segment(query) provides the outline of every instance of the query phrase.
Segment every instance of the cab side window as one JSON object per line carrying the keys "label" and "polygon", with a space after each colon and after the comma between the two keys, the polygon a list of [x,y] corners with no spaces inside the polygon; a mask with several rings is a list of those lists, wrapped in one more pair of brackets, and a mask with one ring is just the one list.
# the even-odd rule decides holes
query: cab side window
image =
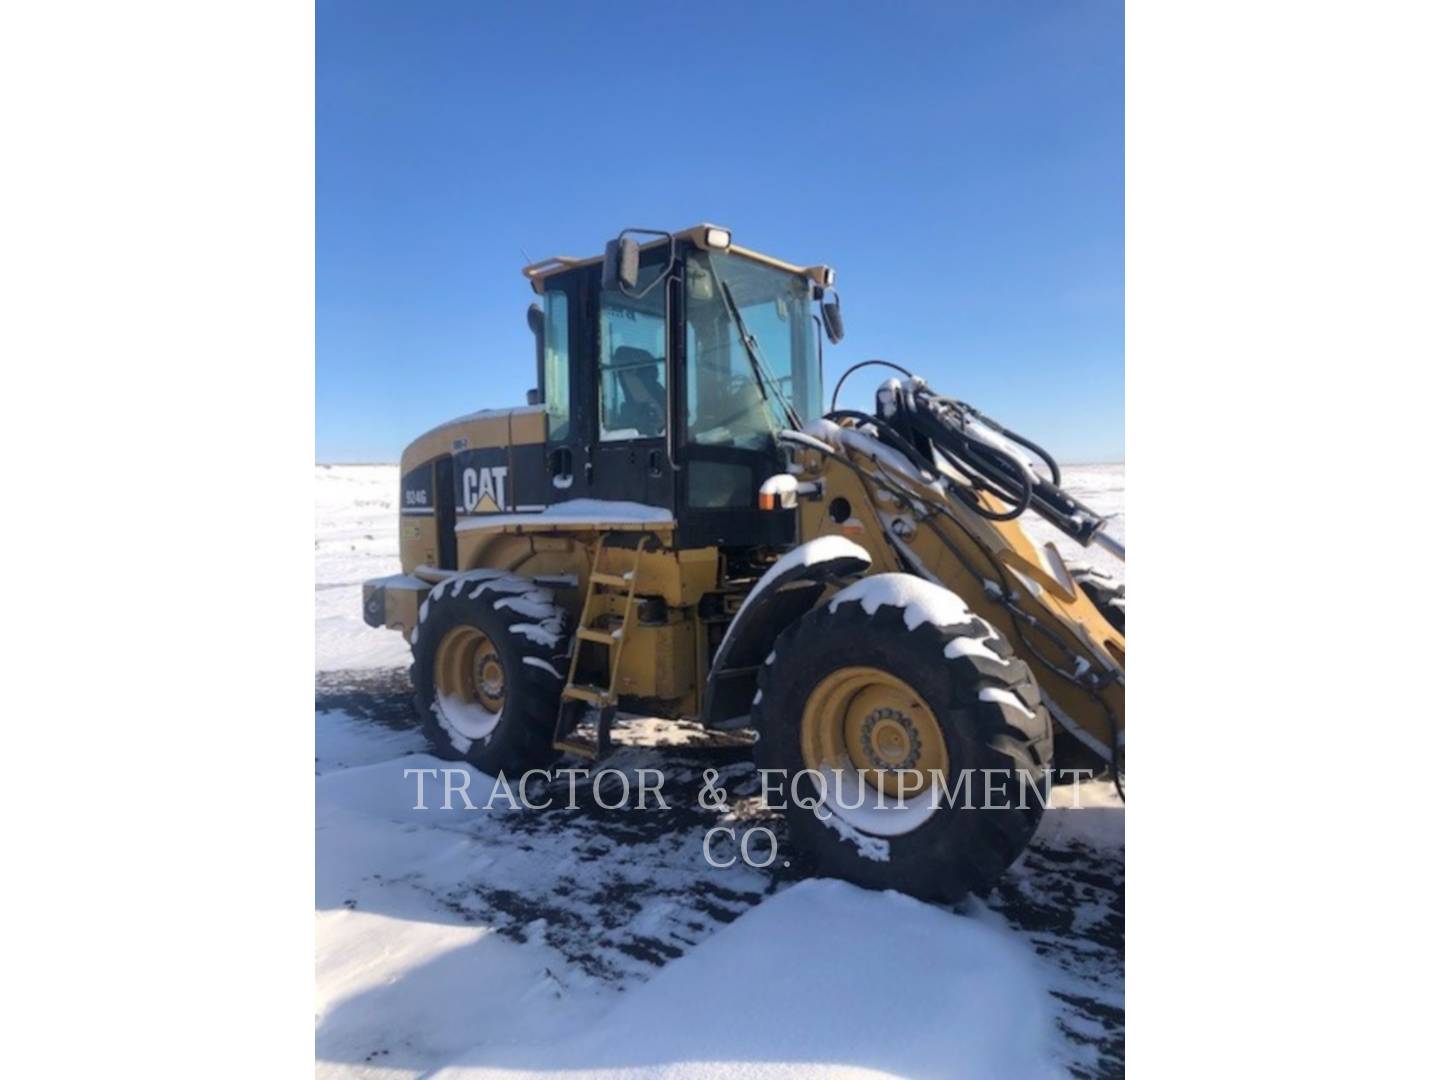
{"label": "cab side window", "polygon": [[570,435],[570,366],[568,301],[565,292],[548,290],[544,295],[544,397],[548,423],[548,440],[552,442],[564,441]]}
{"label": "cab side window", "polygon": [[[658,285],[639,300],[616,291],[600,291],[599,343],[600,379],[599,407],[600,441],[614,441],[664,436],[667,422],[666,366],[665,285]],[[641,289],[647,283],[642,274]]]}

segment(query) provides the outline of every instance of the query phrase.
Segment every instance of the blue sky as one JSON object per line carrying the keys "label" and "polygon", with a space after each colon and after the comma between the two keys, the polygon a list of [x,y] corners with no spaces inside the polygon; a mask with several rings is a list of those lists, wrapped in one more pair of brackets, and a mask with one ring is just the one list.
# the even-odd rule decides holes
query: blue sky
{"label": "blue sky", "polygon": [[[1123,459],[1124,231],[1123,5],[1107,0],[924,4],[681,3],[411,3],[321,0],[317,9],[317,461],[395,461],[408,440],[439,421],[473,409],[521,404],[534,379],[533,344],[524,316],[533,296],[518,270],[528,257],[595,254],[623,226],[679,228],[705,220],[733,228],[737,242],[799,263],[835,266],[848,337],[825,354],[829,383],[849,364],[877,356],[894,360],[1075,462]],[[841,403],[868,408],[879,373],[861,372],[847,382]]]}

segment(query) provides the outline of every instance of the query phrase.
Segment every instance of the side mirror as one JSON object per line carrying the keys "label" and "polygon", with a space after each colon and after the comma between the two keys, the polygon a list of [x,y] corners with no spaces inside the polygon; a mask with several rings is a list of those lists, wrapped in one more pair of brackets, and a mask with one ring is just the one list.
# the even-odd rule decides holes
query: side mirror
{"label": "side mirror", "polygon": [[[677,259],[676,241],[674,235],[663,231],[631,227],[622,230],[615,239],[607,243],[602,265],[602,290],[617,291],[633,299],[641,299],[663,282],[668,281]],[[668,242],[668,260],[644,288],[637,288],[640,280],[640,244],[635,235],[654,237]]]}
{"label": "side mirror", "polygon": [[632,236],[623,235],[607,243],[602,268],[602,290],[626,292],[635,289],[639,281],[639,266],[640,252],[638,243]]}
{"label": "side mirror", "polygon": [[541,398],[539,388],[532,388],[527,390],[526,395],[526,404],[529,406],[535,406],[541,404]]}
{"label": "side mirror", "polygon": [[822,319],[826,335],[832,344],[837,344],[844,338],[844,331],[839,294],[832,291],[833,299],[823,302],[821,306]]}

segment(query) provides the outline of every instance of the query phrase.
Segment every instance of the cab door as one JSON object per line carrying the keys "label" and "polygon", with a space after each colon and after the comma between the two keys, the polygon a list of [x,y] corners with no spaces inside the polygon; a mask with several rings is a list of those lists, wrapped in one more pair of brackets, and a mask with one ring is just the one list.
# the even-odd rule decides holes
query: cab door
{"label": "cab door", "polygon": [[[794,512],[759,510],[758,491],[765,478],[785,470],[786,460],[773,434],[775,420],[767,419],[763,389],[723,296],[714,263],[728,256],[702,252],[689,253],[683,294],[677,307],[684,361],[678,369],[680,415],[684,418],[683,439],[677,440],[680,467],[678,540],[684,546],[715,544],[725,547],[784,546],[794,541]],[[755,271],[746,260],[731,259],[725,278],[737,307],[749,311],[746,327],[766,339],[772,363],[779,364],[780,392],[794,392],[790,356],[805,355],[811,324],[800,305],[776,306],[777,288],[766,278],[747,291],[744,275]]]}
{"label": "cab door", "polygon": [[587,414],[591,429],[586,452],[587,491],[592,498],[638,503],[673,510],[675,482],[669,450],[672,428],[673,353],[669,315],[675,283],[665,276],[669,262],[668,246],[663,245],[642,253],[639,284],[630,292],[601,289],[599,267],[590,268],[586,284],[586,294],[594,298],[592,330],[588,342],[590,407]]}

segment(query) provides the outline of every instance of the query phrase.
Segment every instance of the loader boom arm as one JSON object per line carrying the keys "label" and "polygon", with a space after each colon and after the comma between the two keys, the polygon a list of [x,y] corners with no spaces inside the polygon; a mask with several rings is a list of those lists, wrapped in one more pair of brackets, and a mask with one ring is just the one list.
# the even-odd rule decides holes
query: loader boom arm
{"label": "loader boom arm", "polygon": [[1124,757],[1124,635],[1110,624],[1074,581],[1054,544],[1036,544],[1019,522],[1031,510],[1081,544],[1098,544],[1123,556],[1123,546],[1104,532],[1105,518],[1063,491],[1059,469],[1045,452],[961,403],[935,395],[918,379],[881,385],[875,415],[838,409],[801,432],[783,433],[795,463],[796,485],[814,493],[797,501],[800,540],[841,534],[867,548],[875,571],[903,570],[945,586],[1005,633],[1012,647],[1032,668],[1058,726],[1068,731],[1090,756],[1112,767]]}

